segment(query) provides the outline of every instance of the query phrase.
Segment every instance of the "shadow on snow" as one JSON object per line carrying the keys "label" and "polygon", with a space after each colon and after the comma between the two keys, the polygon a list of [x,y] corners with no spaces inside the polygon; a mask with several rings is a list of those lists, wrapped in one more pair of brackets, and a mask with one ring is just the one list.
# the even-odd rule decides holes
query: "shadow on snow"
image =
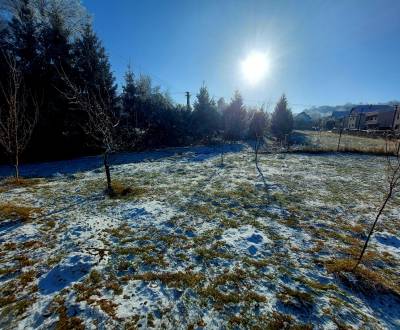
{"label": "shadow on snow", "polygon": [[[227,144],[227,145],[187,147],[171,148],[146,152],[116,153],[109,158],[112,165],[117,165],[141,162],[147,160],[158,160],[179,155],[187,158],[188,161],[204,161],[221,153],[221,151],[226,152],[240,152],[246,146],[242,144]],[[98,156],[85,157],[69,160],[40,163],[24,164],[20,166],[20,175],[24,177],[50,177],[58,175],[71,175],[80,172],[94,170],[103,166],[103,159],[101,155]],[[2,165],[0,168],[0,177],[13,176],[13,167]]]}

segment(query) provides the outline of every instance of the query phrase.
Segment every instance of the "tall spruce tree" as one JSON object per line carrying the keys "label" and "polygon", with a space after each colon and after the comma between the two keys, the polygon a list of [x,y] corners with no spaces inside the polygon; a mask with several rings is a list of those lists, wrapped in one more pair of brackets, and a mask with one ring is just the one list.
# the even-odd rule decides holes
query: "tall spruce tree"
{"label": "tall spruce tree", "polygon": [[148,129],[150,121],[153,116],[154,104],[154,91],[152,87],[152,83],[150,77],[146,75],[140,75],[136,82],[136,107],[135,107],[137,127],[144,129]]}
{"label": "tall spruce tree", "polygon": [[117,98],[117,87],[105,49],[97,36],[93,30],[91,25],[87,24],[84,29],[81,37],[77,39],[73,45],[74,66],[77,76],[77,83],[81,86],[85,85],[89,90],[98,93],[102,96],[110,99],[114,106],[116,106]]}
{"label": "tall spruce tree", "polygon": [[[83,90],[99,99],[107,103],[107,111],[112,112],[112,116],[118,116],[117,97],[117,88],[106,51],[93,29],[90,23],[86,24],[80,37],[75,40],[72,46],[73,69],[70,75],[66,74],[80,90]],[[75,141],[79,144],[79,140],[87,141],[85,148],[89,148],[90,151],[97,151],[99,147],[90,134],[84,136],[88,119],[86,112],[81,109],[74,109],[74,112],[70,112],[69,130],[72,135],[74,131]]]}
{"label": "tall spruce tree", "polygon": [[71,36],[70,32],[65,25],[65,19],[60,11],[55,11],[46,13],[47,17],[41,29],[40,34],[41,53],[43,58],[42,65],[42,72],[39,82],[43,91],[44,98],[40,112],[38,126],[36,132],[33,137],[34,143],[33,151],[36,157],[43,158],[59,158],[70,157],[76,154],[76,145],[72,144],[68,132],[70,110],[66,101],[60,92],[67,88],[59,72],[65,72],[69,75],[72,75],[72,59],[70,38]]}
{"label": "tall spruce tree", "polygon": [[204,139],[208,139],[214,135],[215,135],[219,128],[220,117],[214,100],[210,97],[206,86],[203,85],[197,95],[197,99],[194,105],[194,110],[192,115],[193,121],[192,123],[193,131],[197,138]]}
{"label": "tall spruce tree", "polygon": [[28,0],[20,0],[15,9],[15,16],[13,16],[8,26],[8,34],[9,38],[8,43],[8,47],[12,52],[24,77],[25,84],[27,84],[30,88],[36,85],[39,72],[41,58],[40,55],[40,48],[39,38],[40,26],[34,14],[32,1]]}
{"label": "tall spruce tree", "polygon": [[121,97],[122,107],[122,114],[126,125],[137,128],[138,127],[137,104],[136,86],[135,83],[134,74],[129,64],[126,74],[125,72],[125,80]]}
{"label": "tall spruce tree", "polygon": [[246,128],[246,122],[247,112],[245,108],[243,103],[243,99],[239,91],[235,91],[234,95],[229,105],[225,109],[223,114],[224,128],[224,132],[225,138],[229,140],[234,141],[240,140],[244,136]]}
{"label": "tall spruce tree", "polygon": [[287,98],[284,93],[278,102],[275,107],[271,120],[271,130],[272,134],[280,140],[283,140],[286,136],[292,132],[293,128],[293,116],[291,111],[288,106]]}

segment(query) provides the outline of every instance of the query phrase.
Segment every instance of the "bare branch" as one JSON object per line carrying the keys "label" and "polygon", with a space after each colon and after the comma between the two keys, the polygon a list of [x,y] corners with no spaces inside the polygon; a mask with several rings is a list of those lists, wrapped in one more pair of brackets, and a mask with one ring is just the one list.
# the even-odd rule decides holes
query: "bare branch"
{"label": "bare branch", "polygon": [[[25,149],[29,142],[38,118],[39,107],[39,103],[34,95],[26,87],[24,83],[22,74],[17,65],[15,57],[7,53],[3,53],[7,68],[7,77],[5,83],[0,83],[0,89],[4,99],[4,103],[0,105],[0,143],[11,159],[15,167],[15,173],[17,180],[19,176],[18,165],[19,167],[19,156]],[[29,108],[30,104],[33,107]]]}

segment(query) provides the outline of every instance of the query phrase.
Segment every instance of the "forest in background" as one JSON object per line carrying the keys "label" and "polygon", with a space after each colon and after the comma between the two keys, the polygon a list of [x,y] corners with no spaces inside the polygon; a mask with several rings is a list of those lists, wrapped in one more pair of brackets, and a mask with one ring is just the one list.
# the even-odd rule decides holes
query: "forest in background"
{"label": "forest in background", "polygon": [[128,64],[122,88],[119,93],[106,50],[93,29],[91,17],[79,1],[50,0],[46,1],[31,0],[3,1],[0,18],[0,88],[0,119],[9,125],[1,130],[0,138],[2,145],[1,163],[15,163],[15,157],[25,161],[38,161],[70,158],[104,152],[132,151],[164,147],[200,144],[221,143],[249,138],[256,138],[269,132],[281,140],[293,129],[293,118],[284,94],[270,117],[264,107],[254,108],[245,106],[240,92],[236,91],[230,101],[212,99],[206,86],[201,86],[192,105],[175,104],[170,96],[158,86],[154,86],[149,76],[135,74]]}

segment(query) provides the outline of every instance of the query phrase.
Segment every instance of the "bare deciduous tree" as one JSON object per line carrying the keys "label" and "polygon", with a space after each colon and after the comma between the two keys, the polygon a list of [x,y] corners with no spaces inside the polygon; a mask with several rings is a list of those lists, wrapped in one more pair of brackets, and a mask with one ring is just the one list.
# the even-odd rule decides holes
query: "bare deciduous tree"
{"label": "bare deciduous tree", "polygon": [[87,134],[93,138],[96,143],[103,151],[104,161],[103,160],[107,183],[107,193],[112,195],[113,191],[110,171],[109,158],[109,154],[118,150],[119,144],[117,140],[116,128],[119,124],[119,120],[113,109],[113,103],[110,95],[105,90],[103,91],[99,88],[96,90],[90,90],[86,85],[84,88],[80,88],[69,79],[65,72],[60,72],[67,87],[67,91],[60,91],[67,99],[71,104],[76,106],[87,114],[87,122],[84,126],[84,129]]}
{"label": "bare deciduous tree", "polygon": [[400,139],[394,145],[394,149],[390,151],[390,142],[387,136],[386,141],[386,166],[385,171],[387,183],[387,191],[384,199],[379,209],[372,226],[369,232],[359,257],[353,269],[353,272],[360,263],[367,248],[370,239],[373,233],[377,223],[389,201],[394,197],[395,193],[397,193],[400,187]]}
{"label": "bare deciduous tree", "polygon": [[18,182],[19,179],[19,159],[21,154],[27,146],[30,140],[32,133],[37,122],[39,105],[35,96],[25,86],[22,74],[18,67],[15,57],[9,54],[3,54],[3,57],[6,62],[7,71],[7,76],[4,82],[0,82],[0,90],[3,101],[0,105],[0,143],[10,158],[15,170],[15,177]]}

